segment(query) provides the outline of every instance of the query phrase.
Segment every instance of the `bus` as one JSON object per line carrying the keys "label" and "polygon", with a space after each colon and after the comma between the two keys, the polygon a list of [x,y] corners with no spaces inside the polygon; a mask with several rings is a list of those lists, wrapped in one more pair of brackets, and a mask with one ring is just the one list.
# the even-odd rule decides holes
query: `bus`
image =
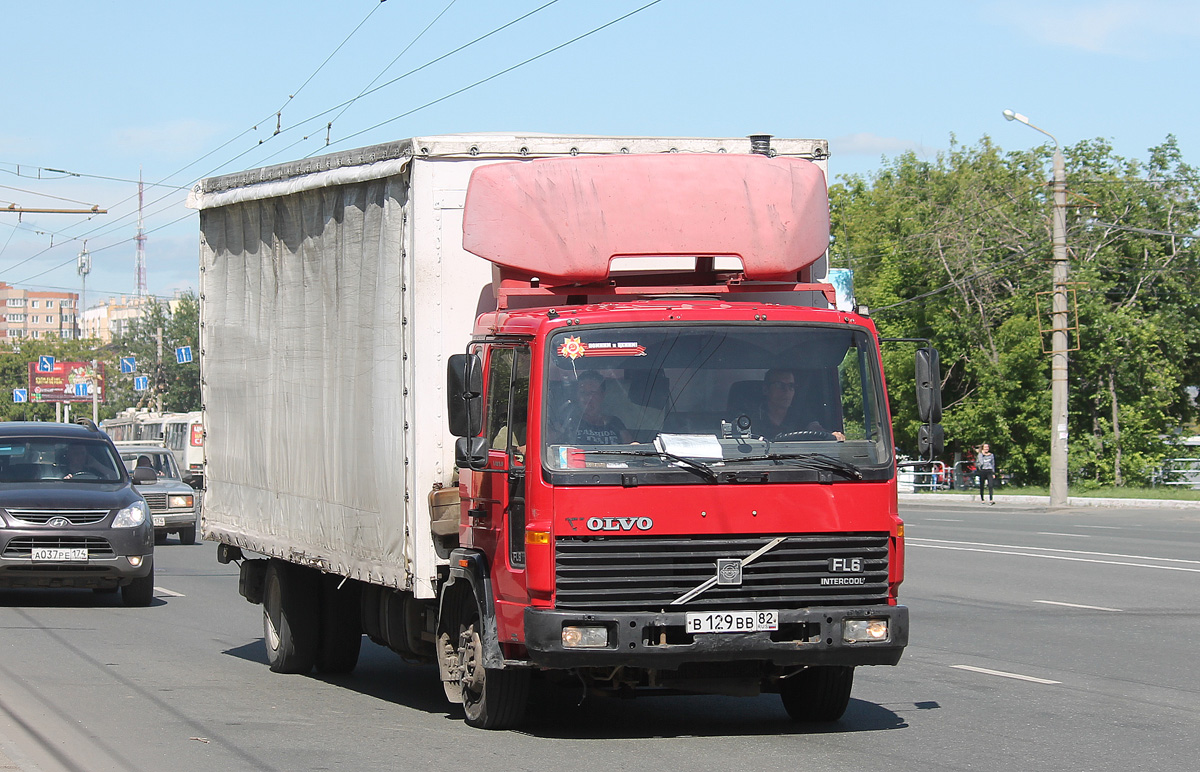
{"label": "bus", "polygon": [[198,489],[203,488],[205,464],[204,447],[204,434],[200,411],[181,413],[160,413],[143,409],[129,408],[102,422],[100,427],[115,441],[143,441],[163,444],[171,450],[184,476],[184,481]]}

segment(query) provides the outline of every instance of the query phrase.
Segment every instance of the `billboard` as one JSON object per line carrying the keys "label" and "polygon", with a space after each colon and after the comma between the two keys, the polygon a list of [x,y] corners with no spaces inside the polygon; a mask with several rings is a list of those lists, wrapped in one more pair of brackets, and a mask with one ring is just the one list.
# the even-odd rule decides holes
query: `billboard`
{"label": "billboard", "polygon": [[101,362],[96,369],[90,362],[63,362],[51,360],[53,365],[47,370],[39,366],[39,362],[29,362],[28,394],[30,402],[91,402],[93,398],[89,384],[94,384],[98,391],[97,400],[103,403],[105,395],[105,365]]}

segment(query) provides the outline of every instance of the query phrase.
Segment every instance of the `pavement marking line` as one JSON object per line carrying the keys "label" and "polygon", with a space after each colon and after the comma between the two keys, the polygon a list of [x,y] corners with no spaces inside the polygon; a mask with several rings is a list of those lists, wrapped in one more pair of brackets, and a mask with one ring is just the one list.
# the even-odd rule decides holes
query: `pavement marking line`
{"label": "pavement marking line", "polygon": [[1019,674],[964,665],[952,665],[949,667],[984,674],[1042,684],[1049,685],[1061,684],[1062,682],[1053,680],[1045,679]]}
{"label": "pavement marking line", "polygon": [[1123,530],[1122,527],[1111,526],[1093,525],[1080,525],[1076,527],[1093,529],[1116,530]]}
{"label": "pavement marking line", "polygon": [[1060,532],[1035,532],[1039,535],[1045,535],[1062,536],[1084,538],[1090,538],[1090,535],[1084,534],[1058,533]]}
{"label": "pavement marking line", "polygon": [[[973,548],[931,544],[915,544],[910,541],[906,541],[907,546],[923,547],[956,551],[965,551],[1017,556],[1021,556],[1079,562],[1148,568],[1153,569],[1200,573],[1200,568],[1193,568],[1178,566],[1168,566],[1120,561],[1114,561],[1058,555],[1011,551],[998,549]],[[1150,560],[1168,560],[1157,558],[1146,558]]]}
{"label": "pavement marking line", "polygon": [[1200,566],[1200,560],[1180,559],[1090,551],[1068,550],[1066,549],[970,542],[953,540],[919,538],[910,539],[906,542],[930,542],[927,546],[935,546],[939,544],[952,545],[965,545],[975,547],[986,547],[1008,549],[1034,550],[1064,553],[1074,555],[1084,555],[1104,557],[1146,560],[1175,563],[1182,563]]}
{"label": "pavement marking line", "polygon": [[922,522],[964,522],[964,520],[960,519],[931,518],[924,518]]}
{"label": "pavement marking line", "polygon": [[160,587],[155,586],[154,589],[155,593],[166,596],[171,597],[186,597],[184,594],[176,592]]}
{"label": "pavement marking line", "polygon": [[1046,600],[1033,600],[1032,602],[1036,603],[1088,610],[1094,610],[1110,612],[1122,612],[1122,610],[1114,608],[1077,604]]}

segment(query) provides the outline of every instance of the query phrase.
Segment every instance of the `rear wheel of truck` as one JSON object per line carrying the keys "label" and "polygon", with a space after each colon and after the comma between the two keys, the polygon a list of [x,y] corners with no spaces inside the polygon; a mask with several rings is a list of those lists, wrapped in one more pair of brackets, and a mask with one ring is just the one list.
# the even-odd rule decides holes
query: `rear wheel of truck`
{"label": "rear wheel of truck", "polygon": [[272,559],[265,573],[263,601],[264,637],[269,667],[272,671],[282,673],[305,674],[312,670],[317,656],[319,633],[318,604],[319,576],[310,570]]}
{"label": "rear wheel of truck", "polygon": [[485,729],[510,729],[523,718],[528,698],[531,672],[526,669],[495,669],[485,667],[482,640],[482,616],[473,594],[467,593],[462,596],[457,626],[458,632],[457,658],[460,667],[462,704],[466,722],[469,726]]}
{"label": "rear wheel of truck", "polygon": [[361,648],[362,632],[360,604],[361,600],[361,591],[358,583],[333,574],[321,576],[320,633],[315,666],[320,673],[350,673],[356,667]]}
{"label": "rear wheel of truck", "polygon": [[780,684],[780,694],[785,708],[792,719],[801,722],[834,722],[842,717],[848,705],[852,689],[854,668],[850,666],[814,666],[782,680]]}

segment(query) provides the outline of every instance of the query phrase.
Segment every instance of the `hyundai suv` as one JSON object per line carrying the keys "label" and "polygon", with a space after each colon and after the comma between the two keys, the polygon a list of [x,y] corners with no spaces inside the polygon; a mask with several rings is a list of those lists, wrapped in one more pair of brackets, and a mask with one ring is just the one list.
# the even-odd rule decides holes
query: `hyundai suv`
{"label": "hyundai suv", "polygon": [[32,422],[0,422],[0,587],[80,587],[102,592],[120,591],[127,606],[149,606],[153,596],[153,528],[147,503],[137,491],[111,440],[86,418],[78,425]]}

